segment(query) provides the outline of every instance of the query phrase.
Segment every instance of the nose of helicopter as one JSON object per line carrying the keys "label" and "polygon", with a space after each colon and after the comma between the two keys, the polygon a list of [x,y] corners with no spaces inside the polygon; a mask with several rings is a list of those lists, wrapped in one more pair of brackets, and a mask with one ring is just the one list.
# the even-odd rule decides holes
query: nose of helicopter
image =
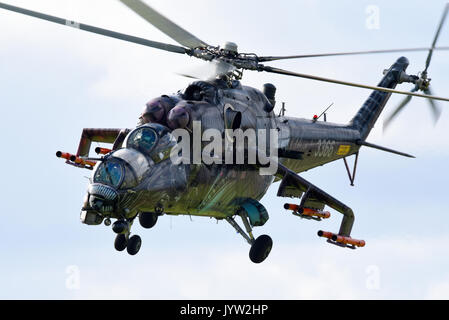
{"label": "nose of helicopter", "polygon": [[103,209],[104,201],[103,199],[93,195],[92,194],[89,198],[89,203],[91,208],[96,211],[101,212]]}
{"label": "nose of helicopter", "polygon": [[112,187],[107,185],[96,183],[92,183],[94,184],[89,185],[88,189],[89,199],[89,204],[92,209],[102,214],[112,213],[116,207],[118,200],[118,192]]}

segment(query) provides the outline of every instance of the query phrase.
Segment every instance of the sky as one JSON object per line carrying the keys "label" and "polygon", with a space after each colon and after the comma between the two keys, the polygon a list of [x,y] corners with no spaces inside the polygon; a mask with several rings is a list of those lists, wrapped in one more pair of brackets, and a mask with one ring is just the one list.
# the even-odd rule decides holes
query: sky
{"label": "sky", "polygon": [[[5,299],[449,299],[449,212],[447,182],[449,103],[440,103],[443,113],[436,126],[432,123],[427,100],[415,97],[387,131],[382,131],[382,118],[394,109],[403,97],[393,95],[367,141],[416,155],[416,160],[365,148],[360,153],[355,186],[351,188],[342,160],[301,174],[305,178],[350,206],[357,216],[351,236],[366,240],[365,248],[350,250],[330,245],[316,235],[317,230],[338,231],[342,216],[333,210],[331,220],[318,222],[299,219],[282,209],[289,199],[276,198],[278,184],[273,185],[261,201],[271,216],[265,226],[254,229],[255,235],[269,234],[274,242],[271,254],[263,264],[252,264],[248,257],[249,246],[226,222],[197,217],[161,217],[153,229],[147,230],[134,223],[132,232],[142,237],[142,248],[137,256],[115,251],[113,244],[115,234],[106,226],[87,226],[80,223],[79,215],[90,172],[68,166],[54,156],[57,150],[76,152],[82,128],[133,128],[146,101],[154,97],[175,92],[186,87],[190,80],[176,75],[203,67],[203,62],[187,57],[95,35],[9,12],[0,9],[0,118],[3,140],[0,159],[2,208],[0,272],[0,298]],[[260,55],[282,55],[427,46],[431,44],[445,1],[256,1],[178,1],[146,0],[150,5],[207,43],[220,45],[227,41],[237,42],[240,52],[254,52]],[[295,78],[245,71],[243,83],[258,88],[268,81],[276,84],[278,107],[284,100],[288,116],[310,118],[334,103],[328,114],[328,121],[347,124],[371,91]],[[115,0],[4,0],[10,4],[157,41],[176,43]],[[391,54],[305,59],[270,63],[270,65],[294,71],[373,85],[378,83],[383,73],[401,54]],[[429,72],[435,95],[449,97],[449,51],[434,52]],[[427,53],[404,53],[410,59],[409,74],[416,74],[423,69]],[[449,45],[449,26],[448,22],[440,34],[439,45]],[[401,84],[398,89],[411,90],[411,84]]]}

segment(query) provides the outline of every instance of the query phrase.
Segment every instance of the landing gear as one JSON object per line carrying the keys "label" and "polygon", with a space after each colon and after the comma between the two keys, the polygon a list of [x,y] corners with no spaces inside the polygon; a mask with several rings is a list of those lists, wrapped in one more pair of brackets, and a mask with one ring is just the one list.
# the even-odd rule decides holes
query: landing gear
{"label": "landing gear", "polygon": [[130,255],[134,255],[138,253],[140,249],[141,245],[141,238],[137,235],[133,235],[135,236],[130,237],[127,244],[127,251]]}
{"label": "landing gear", "polygon": [[156,223],[158,219],[158,215],[157,213],[149,212],[141,212],[139,215],[139,219],[140,225],[144,228],[149,229],[153,227]]}
{"label": "landing gear", "polygon": [[117,220],[112,226],[113,231],[118,234],[125,234],[129,233],[129,232],[132,222],[128,222],[127,220]]}
{"label": "landing gear", "polygon": [[130,230],[133,220],[125,220],[117,220],[112,226],[113,231],[118,234],[115,239],[114,246],[117,251],[122,251],[126,248],[128,253],[131,255],[134,255],[138,253],[140,249],[142,243],[141,239],[138,235],[134,235],[130,237]]}
{"label": "landing gear", "polygon": [[267,235],[261,235],[254,241],[251,247],[249,254],[250,260],[255,263],[260,263],[264,261],[268,256],[271,250],[272,246],[273,243],[271,238]]}
{"label": "landing gear", "polygon": [[127,243],[128,241],[125,235],[123,234],[118,234],[115,239],[114,246],[117,251],[122,251],[127,247]]}
{"label": "landing gear", "polygon": [[240,212],[240,216],[246,229],[247,233],[239,226],[235,220],[231,217],[225,218],[234,228],[251,246],[249,254],[250,260],[254,263],[260,263],[264,261],[268,256],[271,251],[273,243],[272,239],[267,235],[262,235],[255,239],[252,233],[252,229],[246,215]]}

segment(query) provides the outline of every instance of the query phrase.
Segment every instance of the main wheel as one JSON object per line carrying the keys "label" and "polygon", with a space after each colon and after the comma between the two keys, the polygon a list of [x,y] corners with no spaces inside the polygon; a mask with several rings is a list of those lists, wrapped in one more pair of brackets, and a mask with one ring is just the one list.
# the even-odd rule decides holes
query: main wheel
{"label": "main wheel", "polygon": [[139,215],[139,221],[142,227],[148,229],[153,227],[156,223],[158,219],[158,215],[156,213],[148,212],[141,212]]}
{"label": "main wheel", "polygon": [[134,235],[128,239],[127,247],[127,251],[130,255],[134,255],[138,253],[140,249],[141,245],[141,239],[138,235]]}
{"label": "main wheel", "polygon": [[271,238],[267,235],[260,235],[255,241],[252,245],[249,254],[250,260],[255,263],[260,263],[264,261],[268,256],[272,248],[273,243]]}
{"label": "main wheel", "polygon": [[115,239],[114,246],[117,251],[123,251],[127,246],[127,240],[125,235],[123,234],[118,234]]}

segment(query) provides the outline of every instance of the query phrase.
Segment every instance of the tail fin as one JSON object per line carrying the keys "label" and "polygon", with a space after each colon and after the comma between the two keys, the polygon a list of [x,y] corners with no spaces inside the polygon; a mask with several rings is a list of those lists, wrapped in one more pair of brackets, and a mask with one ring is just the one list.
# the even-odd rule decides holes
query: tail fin
{"label": "tail fin", "polygon": [[[365,140],[384,108],[392,93],[377,91],[373,91],[355,116],[350,122],[349,126],[352,128],[357,129],[360,133],[362,140]],[[386,73],[385,75],[377,86],[394,89],[399,82],[400,81],[401,73],[407,69],[409,63],[408,59],[404,57],[400,57],[391,67]]]}

